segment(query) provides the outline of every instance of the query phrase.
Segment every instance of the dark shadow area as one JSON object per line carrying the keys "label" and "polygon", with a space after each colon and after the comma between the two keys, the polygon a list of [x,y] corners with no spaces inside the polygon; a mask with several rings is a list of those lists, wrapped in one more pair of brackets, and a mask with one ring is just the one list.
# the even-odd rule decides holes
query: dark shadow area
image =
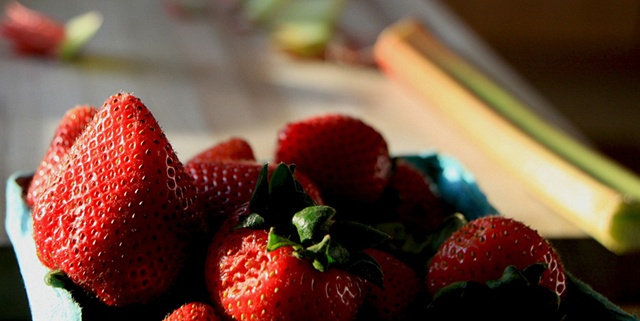
{"label": "dark shadow area", "polygon": [[0,320],[11,321],[24,321],[31,320],[27,296],[13,248],[9,246],[2,246],[0,249],[0,300]]}
{"label": "dark shadow area", "polygon": [[613,3],[602,0],[560,3],[546,0],[511,2],[506,0],[474,1],[444,0],[443,2],[508,64],[563,115],[567,118],[602,152],[635,172],[640,174],[640,127],[636,124],[640,113],[637,108],[640,101],[640,2],[626,1]]}

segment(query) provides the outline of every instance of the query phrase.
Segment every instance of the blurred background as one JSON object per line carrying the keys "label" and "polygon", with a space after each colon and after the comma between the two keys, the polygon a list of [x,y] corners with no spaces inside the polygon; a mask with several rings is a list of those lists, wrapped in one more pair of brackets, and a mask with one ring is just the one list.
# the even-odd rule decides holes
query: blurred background
{"label": "blurred background", "polygon": [[599,149],[640,174],[640,105],[640,1],[632,0],[607,1],[601,0],[559,1],[547,0],[441,0],[445,5],[546,99],[578,128]]}

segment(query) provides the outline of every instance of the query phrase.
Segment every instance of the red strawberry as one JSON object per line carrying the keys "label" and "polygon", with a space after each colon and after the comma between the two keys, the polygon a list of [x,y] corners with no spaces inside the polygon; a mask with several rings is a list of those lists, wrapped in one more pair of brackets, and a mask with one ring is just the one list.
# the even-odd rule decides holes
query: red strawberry
{"label": "red strawberry", "polygon": [[238,206],[249,201],[256,183],[262,165],[252,161],[206,161],[198,162],[192,161],[185,163],[185,171],[193,179],[195,191],[207,217],[208,225],[212,227],[233,213]]}
{"label": "red strawberry", "polygon": [[[295,175],[296,179],[301,185],[304,190],[315,203],[319,205],[325,204],[325,202],[318,187],[317,186],[314,181],[313,181],[304,173],[296,169]],[[271,163],[271,170],[273,170],[275,165]]]}
{"label": "red strawberry", "polygon": [[301,260],[294,256],[292,247],[282,247],[273,251],[267,251],[268,230],[239,229],[215,240],[210,248],[206,269],[208,286],[213,300],[229,316],[237,320],[249,320],[253,319],[266,320],[353,320],[364,299],[364,281],[358,277],[337,269],[330,269],[326,272],[317,271],[309,262]]}
{"label": "red strawberry", "polygon": [[[185,164],[185,170],[193,179],[196,192],[208,218],[210,227],[214,228],[216,224],[230,216],[240,205],[249,202],[254,191],[262,165],[254,161],[241,160],[195,161],[191,160]],[[295,175],[297,180],[317,204],[324,204],[316,185],[303,174],[296,171]],[[270,165],[270,169],[272,172],[276,165]]]}
{"label": "red strawberry", "polygon": [[330,114],[310,118],[296,122],[289,123],[279,131],[275,155],[275,161],[294,165],[318,185],[325,201],[333,198],[348,199],[361,202],[372,202],[378,199],[383,192],[388,182],[391,169],[391,162],[386,142],[380,133],[360,120],[349,116],[337,114]]}
{"label": "red strawberry", "polygon": [[11,1],[6,4],[5,11],[5,17],[0,23],[0,35],[11,41],[15,51],[21,54],[28,54],[50,56],[57,54],[58,47],[63,41],[65,37],[65,30],[63,24],[49,17],[44,14],[30,9],[22,5],[16,1]]}
{"label": "red strawberry", "polygon": [[37,198],[43,187],[44,181],[58,164],[71,147],[77,137],[81,134],[85,127],[91,120],[98,110],[95,107],[86,105],[79,105],[67,111],[59,123],[52,140],[39,166],[34,175],[29,187],[27,195],[27,203],[32,206],[34,198]]}
{"label": "red strawberry", "polygon": [[203,223],[192,183],[159,125],[148,109],[138,98],[126,93],[118,93],[107,100],[61,161],[61,166],[51,173],[40,196],[35,201],[33,211],[34,236],[38,257],[48,268],[61,270],[71,280],[109,305],[116,306],[148,302],[164,293],[174,282],[186,259],[193,239],[202,232]]}
{"label": "red strawberry", "polygon": [[398,205],[393,208],[400,220],[407,227],[420,234],[429,233],[436,231],[450,213],[446,208],[446,206],[438,196],[429,177],[407,162],[398,158],[388,186],[398,198]]}
{"label": "red strawberry", "polygon": [[172,312],[163,319],[163,321],[216,321],[220,320],[213,307],[207,303],[197,302],[190,302],[181,306]]}
{"label": "red strawberry", "polygon": [[418,277],[415,271],[403,262],[390,254],[380,250],[372,249],[368,249],[364,252],[370,255],[380,264],[384,278],[383,288],[367,282],[368,293],[365,300],[366,308],[362,310],[373,314],[371,317],[367,316],[367,319],[373,318],[377,320],[405,320],[409,313],[411,306],[416,300],[418,296],[423,290],[423,283]]}
{"label": "red strawberry", "polygon": [[537,232],[523,223],[513,219],[501,216],[486,216],[469,222],[455,232],[442,244],[430,263],[428,270],[427,281],[428,290],[433,296],[441,288],[458,281],[473,281],[483,283],[500,278],[507,267],[512,264],[518,269],[524,269],[536,263],[543,263],[547,265],[547,269],[543,273],[539,284],[562,296],[565,294],[567,280],[559,257],[550,243]]}
{"label": "red strawberry", "polygon": [[246,140],[238,137],[233,137],[221,142],[220,142],[201,152],[185,162],[185,165],[192,162],[198,162],[229,159],[234,160],[246,160],[255,161],[255,157],[252,148]]}
{"label": "red strawberry", "polygon": [[[299,193],[289,167],[280,163],[269,175],[267,165],[261,170],[254,195],[249,203],[239,208],[240,217],[232,216],[215,236],[210,245],[205,268],[205,277],[212,301],[228,317],[239,320],[353,320],[364,300],[364,279],[343,269],[348,267],[354,271],[372,266],[371,261],[358,255],[359,246],[369,243],[363,239],[377,240],[381,237],[379,233],[368,234],[369,229],[360,229],[360,225],[334,221],[335,210],[327,206],[315,206],[308,196]],[[351,242],[355,243],[350,246],[342,246]]]}

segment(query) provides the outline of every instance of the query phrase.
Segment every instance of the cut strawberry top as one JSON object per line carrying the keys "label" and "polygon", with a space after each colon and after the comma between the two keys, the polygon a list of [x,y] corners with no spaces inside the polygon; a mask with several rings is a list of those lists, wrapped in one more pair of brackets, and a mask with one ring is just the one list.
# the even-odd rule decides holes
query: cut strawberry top
{"label": "cut strawberry top", "polygon": [[60,44],[65,40],[65,28],[63,24],[44,14],[28,8],[15,1],[9,1],[5,8],[5,16],[0,25],[0,34],[12,43],[14,50],[20,54],[26,54],[50,56],[55,56]]}

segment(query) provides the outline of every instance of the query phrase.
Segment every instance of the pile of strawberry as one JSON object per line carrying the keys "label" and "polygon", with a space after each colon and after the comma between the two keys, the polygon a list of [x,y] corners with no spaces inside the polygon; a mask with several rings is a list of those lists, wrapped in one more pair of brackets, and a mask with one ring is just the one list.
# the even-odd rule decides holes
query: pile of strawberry
{"label": "pile of strawberry", "polygon": [[[496,319],[569,320],[574,313],[570,306],[585,302],[607,302],[570,278],[550,243],[525,224],[496,214],[468,220],[442,199],[429,176],[404,159],[391,157],[383,136],[361,120],[346,115],[330,114],[288,123],[277,133],[274,161],[266,163],[256,160],[248,141],[235,137],[203,148],[201,153],[187,160],[180,160],[154,117],[140,99],[128,93],[118,93],[107,99],[102,107],[78,106],[65,113],[49,148],[29,186],[25,201],[32,207],[34,237],[39,260],[51,270],[47,282],[68,289],[83,308],[83,319],[206,320],[428,320],[482,318]],[[615,307],[606,308],[618,317],[631,317]]]}

